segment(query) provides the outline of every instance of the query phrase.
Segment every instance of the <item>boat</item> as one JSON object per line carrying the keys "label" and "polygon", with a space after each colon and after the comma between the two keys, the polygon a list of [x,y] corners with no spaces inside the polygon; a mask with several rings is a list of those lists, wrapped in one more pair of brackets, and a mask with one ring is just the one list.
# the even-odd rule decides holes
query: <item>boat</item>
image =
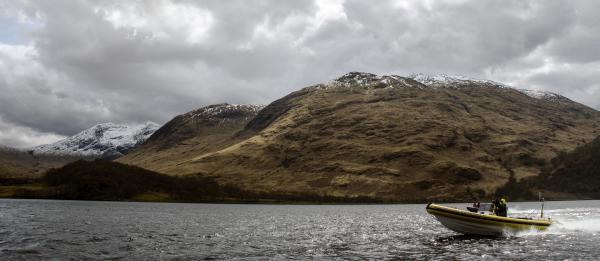
{"label": "boat", "polygon": [[551,226],[553,222],[550,218],[543,218],[543,208],[540,218],[528,217],[504,217],[493,214],[490,210],[490,204],[481,204],[481,206],[475,209],[472,207],[467,210],[458,209],[437,204],[429,203],[426,208],[427,212],[432,215],[443,225],[449,229],[462,234],[470,235],[499,236],[510,234],[514,234],[522,231],[535,230],[544,230]]}

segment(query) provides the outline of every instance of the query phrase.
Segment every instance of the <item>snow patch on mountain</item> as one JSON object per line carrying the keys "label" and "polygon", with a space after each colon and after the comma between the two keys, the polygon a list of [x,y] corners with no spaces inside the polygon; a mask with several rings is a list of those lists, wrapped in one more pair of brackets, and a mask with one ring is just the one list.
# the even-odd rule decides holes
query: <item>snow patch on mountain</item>
{"label": "snow patch on mountain", "polygon": [[314,86],[314,88],[323,89],[327,89],[335,87],[349,87],[359,85],[363,86],[369,89],[386,88],[416,87],[421,87],[414,84],[414,82],[408,81],[408,78],[395,75],[377,75],[369,73],[355,72],[350,72],[340,77],[325,84]]}
{"label": "snow patch on mountain", "polygon": [[382,88],[403,88],[407,87],[418,88],[430,87],[437,88],[461,88],[467,86],[482,85],[516,90],[530,97],[541,100],[554,101],[568,100],[569,99],[556,93],[516,88],[505,84],[489,80],[477,79],[464,76],[443,74],[435,75],[428,75],[420,73],[410,75],[406,77],[395,75],[377,75],[369,73],[355,72],[350,72],[338,78],[323,85],[317,85],[316,88],[323,89],[328,89],[334,87],[348,87],[360,85],[369,89]]}
{"label": "snow patch on mountain", "polygon": [[508,86],[494,81],[471,78],[465,76],[457,75],[449,75],[445,74],[433,75],[428,75],[420,73],[416,74],[412,74],[407,77],[410,78],[425,85],[434,87],[451,85],[452,84],[468,84],[473,83],[494,85],[502,87],[510,87]]}
{"label": "snow patch on mountain", "polygon": [[557,101],[567,99],[567,98],[558,94],[551,92],[534,90],[524,89],[516,89],[523,93],[533,98],[545,100]]}
{"label": "snow patch on mountain", "polygon": [[533,90],[517,88],[497,82],[489,80],[476,79],[463,76],[455,75],[448,75],[444,74],[436,75],[413,74],[408,77],[425,85],[433,87],[456,87],[456,85],[467,84],[482,84],[491,85],[502,88],[508,88],[516,90],[528,96],[533,98],[542,100],[553,101],[568,100],[567,98],[558,94],[552,92]]}
{"label": "snow patch on mountain", "polygon": [[98,124],[75,135],[54,143],[35,147],[29,150],[36,154],[67,156],[114,158],[124,155],[136,146],[140,144],[150,137],[160,126],[152,122],[148,122],[144,124],[128,125],[109,123]]}
{"label": "snow patch on mountain", "polygon": [[189,112],[183,115],[185,117],[197,118],[206,119],[218,119],[233,118],[237,116],[241,116],[246,114],[253,115],[265,107],[261,105],[246,105],[234,104],[222,103],[208,106]]}

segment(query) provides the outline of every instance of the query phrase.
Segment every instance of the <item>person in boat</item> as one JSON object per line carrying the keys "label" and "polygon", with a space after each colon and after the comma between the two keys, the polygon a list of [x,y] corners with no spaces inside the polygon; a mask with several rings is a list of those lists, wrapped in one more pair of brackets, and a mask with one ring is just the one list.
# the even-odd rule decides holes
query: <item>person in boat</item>
{"label": "person in boat", "polygon": [[471,212],[477,213],[479,211],[480,207],[480,203],[479,199],[478,199],[474,197],[473,199],[474,201],[473,200],[473,205],[471,207],[467,207],[467,209]]}
{"label": "person in boat", "polygon": [[473,208],[479,209],[480,207],[480,202],[478,198],[474,198]]}
{"label": "person in boat", "polygon": [[493,202],[493,213],[498,216],[507,217],[507,204],[505,199],[503,198],[499,199],[501,200],[495,199]]}

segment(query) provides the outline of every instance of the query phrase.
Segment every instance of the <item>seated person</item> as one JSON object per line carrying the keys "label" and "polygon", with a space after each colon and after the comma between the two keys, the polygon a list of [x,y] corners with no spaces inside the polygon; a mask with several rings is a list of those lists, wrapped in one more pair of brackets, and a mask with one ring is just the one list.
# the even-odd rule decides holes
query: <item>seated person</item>
{"label": "seated person", "polygon": [[474,199],[474,202],[472,206],[471,207],[467,207],[467,209],[471,212],[477,213],[479,211],[480,207],[480,203],[478,199]]}

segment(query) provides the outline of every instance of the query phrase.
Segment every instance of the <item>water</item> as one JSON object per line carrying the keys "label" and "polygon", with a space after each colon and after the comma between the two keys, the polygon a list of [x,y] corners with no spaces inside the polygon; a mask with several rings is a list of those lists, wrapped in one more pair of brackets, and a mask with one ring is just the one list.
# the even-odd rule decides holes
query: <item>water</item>
{"label": "water", "polygon": [[[467,259],[600,259],[600,246],[597,240],[600,233],[600,201],[546,202],[545,214],[560,222],[545,232],[532,231],[501,238],[488,238],[461,236],[444,228],[424,210],[425,205],[236,205],[65,201],[0,199],[0,260],[71,259],[168,259],[192,260],[205,259],[382,259]],[[529,214],[538,208],[538,203],[511,203],[509,213]],[[466,204],[454,204],[462,207]]]}

